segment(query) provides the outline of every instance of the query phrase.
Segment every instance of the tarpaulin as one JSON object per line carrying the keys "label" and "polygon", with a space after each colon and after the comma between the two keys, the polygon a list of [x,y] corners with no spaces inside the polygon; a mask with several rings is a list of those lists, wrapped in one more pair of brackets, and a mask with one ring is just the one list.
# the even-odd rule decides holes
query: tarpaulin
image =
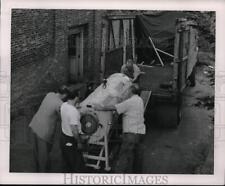
{"label": "tarpaulin", "polygon": [[160,12],[156,14],[146,15],[148,14],[137,15],[136,20],[136,27],[137,47],[145,48],[146,47],[152,48],[152,47],[149,41],[148,37],[151,37],[156,47],[164,51],[168,52],[173,53],[173,49],[174,43],[175,33],[176,19],[179,18],[184,18],[188,16],[188,12],[176,11],[167,11],[165,12]]}

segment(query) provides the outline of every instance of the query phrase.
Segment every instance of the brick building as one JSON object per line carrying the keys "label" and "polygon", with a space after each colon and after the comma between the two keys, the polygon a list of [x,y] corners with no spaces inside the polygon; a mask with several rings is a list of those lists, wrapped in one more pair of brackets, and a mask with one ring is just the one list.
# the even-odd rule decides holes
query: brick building
{"label": "brick building", "polygon": [[95,78],[93,69],[97,70],[95,62],[99,62],[97,54],[100,42],[98,34],[95,34],[97,29],[97,17],[95,11],[53,10],[39,10],[21,9],[12,11],[12,21],[11,44],[11,66],[12,70],[11,87],[11,108],[17,110],[25,104],[35,100],[31,100],[27,99],[31,97],[39,98],[49,90],[53,90],[61,84],[66,83],[73,78],[69,75],[70,73],[68,43],[68,38],[71,33],[76,32],[80,32],[83,48],[83,67],[79,80],[91,79]]}

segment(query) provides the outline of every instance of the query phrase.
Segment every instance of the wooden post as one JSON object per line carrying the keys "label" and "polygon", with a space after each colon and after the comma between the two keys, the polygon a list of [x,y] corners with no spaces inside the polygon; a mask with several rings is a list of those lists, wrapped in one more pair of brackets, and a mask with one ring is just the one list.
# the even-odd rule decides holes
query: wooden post
{"label": "wooden post", "polygon": [[162,53],[171,57],[174,57],[174,55],[168,53],[157,48],[156,49],[157,51]]}
{"label": "wooden post", "polygon": [[[105,149],[105,147],[103,146],[100,152],[99,157],[102,157],[103,155],[103,153]],[[99,170],[100,168],[100,162],[102,161],[98,160],[96,166]]]}
{"label": "wooden post", "polygon": [[106,133],[104,136],[105,149],[104,147],[105,151],[105,169],[106,171],[110,171],[111,169],[111,167],[109,165],[109,160],[108,145],[108,137]]}
{"label": "wooden post", "polygon": [[135,41],[134,28],[134,21],[135,20],[131,19],[131,32],[132,36],[131,34],[132,40],[132,51],[133,59],[135,59]]}
{"label": "wooden post", "polygon": [[173,72],[173,90],[177,91],[178,87],[177,80],[178,82],[178,70],[179,54],[179,49],[180,37],[180,33],[176,30],[175,36],[174,47],[174,57]]}
{"label": "wooden post", "polygon": [[80,78],[83,79],[83,47],[84,49],[83,44],[83,27],[81,30],[80,36],[81,34],[80,39],[80,63],[81,61],[79,68],[80,74]]}
{"label": "wooden post", "polygon": [[115,48],[118,48],[119,46],[119,41],[120,27],[120,20],[113,20],[112,23],[112,29],[114,38]]}
{"label": "wooden post", "polygon": [[177,121],[179,124],[180,120],[179,122],[181,115],[180,117],[181,112],[182,98],[181,94],[182,92],[182,75],[183,77],[182,70],[183,61],[184,45],[184,31],[182,30],[180,30],[179,37],[178,55],[178,66],[177,83]]}
{"label": "wooden post", "polygon": [[123,21],[123,36],[124,34],[123,41],[123,64],[127,63],[126,62],[126,48],[127,42],[126,31],[126,27],[124,19]]}
{"label": "wooden post", "polygon": [[105,58],[106,44],[106,33],[107,35],[106,30],[106,26],[104,25],[102,25],[102,39],[101,54],[101,79],[104,79],[105,71]]}

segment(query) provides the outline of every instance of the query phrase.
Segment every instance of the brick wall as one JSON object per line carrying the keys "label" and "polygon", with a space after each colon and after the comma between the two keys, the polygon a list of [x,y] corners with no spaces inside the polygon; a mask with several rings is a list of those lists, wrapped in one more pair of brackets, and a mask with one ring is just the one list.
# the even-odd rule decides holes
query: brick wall
{"label": "brick wall", "polygon": [[55,29],[54,18],[55,20],[54,10],[40,10],[23,9],[16,10],[15,8],[12,12],[11,49],[11,113],[12,119],[28,110],[30,110],[29,105],[39,105],[41,100],[45,94],[49,91],[55,90],[58,86],[66,82],[68,78],[67,75],[67,68],[64,61],[60,61],[55,54]]}
{"label": "brick wall", "polygon": [[12,56],[11,54],[12,68],[13,70],[21,66],[26,65],[33,62],[36,62],[50,55],[53,42],[53,12],[49,10],[42,10],[20,9],[21,10],[14,9],[12,12],[12,19],[11,46]]}

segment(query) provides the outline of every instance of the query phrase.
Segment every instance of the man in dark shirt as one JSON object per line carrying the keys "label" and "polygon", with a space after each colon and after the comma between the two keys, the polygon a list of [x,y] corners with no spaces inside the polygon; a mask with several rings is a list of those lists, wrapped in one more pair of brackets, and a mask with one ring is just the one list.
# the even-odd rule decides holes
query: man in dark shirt
{"label": "man in dark shirt", "polygon": [[33,139],[34,156],[36,165],[37,172],[47,172],[49,168],[49,154],[52,148],[53,140],[54,135],[57,122],[59,122],[60,117],[60,107],[62,104],[64,99],[66,98],[68,90],[65,86],[62,86],[58,91],[57,93],[53,92],[48,93],[43,100],[38,110],[32,119],[32,120],[29,125],[30,128],[32,133]]}

